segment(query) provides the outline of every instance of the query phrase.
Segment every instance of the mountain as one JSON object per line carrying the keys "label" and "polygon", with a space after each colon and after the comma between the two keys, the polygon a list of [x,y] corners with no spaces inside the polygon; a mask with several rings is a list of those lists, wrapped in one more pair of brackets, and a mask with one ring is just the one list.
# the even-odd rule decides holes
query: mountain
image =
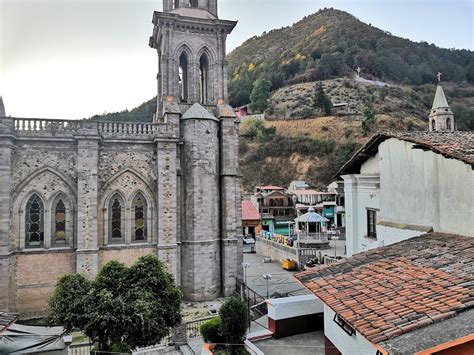
{"label": "mountain", "polygon": [[474,84],[474,52],[467,50],[444,49],[425,42],[418,43],[394,36],[387,32],[362,22],[349,13],[331,8],[321,10],[314,14],[306,17],[292,26],[274,30],[259,36],[252,37],[228,55],[229,67],[229,89],[231,105],[240,106],[248,103],[253,81],[262,78],[272,81],[272,91],[291,84],[316,81],[345,76],[353,76],[357,67],[361,68],[364,77],[399,84],[419,85],[436,82],[435,74],[440,70],[443,74],[443,81],[458,82],[467,81]]}
{"label": "mountain", "polygon": [[[320,189],[330,183],[339,167],[376,131],[385,129],[398,130],[425,130],[436,87],[436,72],[443,72],[443,87],[455,117],[457,129],[474,131],[474,52],[466,50],[441,49],[432,44],[414,42],[394,36],[361,21],[346,12],[332,9],[325,9],[303,19],[292,26],[272,31],[248,40],[228,55],[229,67],[229,91],[231,104],[238,106],[248,103],[254,80],[265,79],[272,81],[272,89],[266,121],[248,120],[242,123],[239,147],[241,168],[244,190],[251,191],[256,184],[276,184],[287,186],[293,179],[304,180]],[[156,110],[156,97],[134,109],[94,116],[93,120],[151,121]],[[315,82],[320,82],[332,103],[347,103],[348,112],[333,111],[333,116],[321,117],[313,108]],[[368,135],[364,133],[362,127],[362,113],[365,107],[371,107],[376,115],[376,121]],[[357,66],[362,69],[361,78],[357,77],[354,70]],[[387,82],[388,86],[378,83]]]}

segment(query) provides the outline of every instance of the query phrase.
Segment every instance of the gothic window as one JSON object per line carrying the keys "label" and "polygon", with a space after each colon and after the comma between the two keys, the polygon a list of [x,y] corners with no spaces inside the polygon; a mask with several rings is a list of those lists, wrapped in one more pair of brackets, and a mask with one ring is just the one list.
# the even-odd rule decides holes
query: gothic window
{"label": "gothic window", "polygon": [[110,201],[109,227],[109,234],[111,242],[123,242],[124,240],[123,230],[124,212],[124,205],[123,201],[120,196],[116,195]]}
{"label": "gothic window", "polygon": [[432,120],[432,130],[435,131],[436,131],[436,124],[435,120]]}
{"label": "gothic window", "polygon": [[179,59],[179,89],[180,101],[185,102],[187,102],[188,98],[188,61],[187,57],[185,53],[182,53]]}
{"label": "gothic window", "polygon": [[66,207],[62,199],[60,199],[57,203],[55,207],[54,214],[54,238],[56,242],[66,242]]}
{"label": "gothic window", "polygon": [[451,130],[452,129],[451,126],[451,119],[449,118],[447,118],[446,122],[446,126],[447,130]]}
{"label": "gothic window", "polygon": [[43,247],[44,243],[44,205],[42,201],[39,196],[35,192],[30,198],[27,203],[26,208],[25,221],[26,243],[26,247]]}
{"label": "gothic window", "polygon": [[190,1],[191,7],[196,8],[198,7],[198,0],[192,0]]}
{"label": "gothic window", "polygon": [[173,3],[173,9],[175,9],[179,7],[179,0],[174,0]]}
{"label": "gothic window", "polygon": [[146,227],[147,219],[147,206],[145,198],[142,194],[138,194],[135,198],[132,205],[132,227],[133,225],[132,234],[132,240],[138,242],[145,241],[147,237],[147,231]]}
{"label": "gothic window", "polygon": [[199,72],[200,78],[200,100],[201,104],[207,104],[208,102],[208,85],[209,67],[209,63],[208,58],[206,54],[203,54],[200,59],[200,68]]}

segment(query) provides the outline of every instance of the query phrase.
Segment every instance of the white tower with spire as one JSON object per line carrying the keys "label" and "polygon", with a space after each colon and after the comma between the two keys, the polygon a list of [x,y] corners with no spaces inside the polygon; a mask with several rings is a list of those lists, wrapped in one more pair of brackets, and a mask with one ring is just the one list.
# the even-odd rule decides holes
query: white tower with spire
{"label": "white tower with spire", "polygon": [[455,129],[454,114],[450,108],[445,95],[442,87],[440,83],[441,79],[441,73],[438,73],[438,84],[432,108],[431,112],[429,116],[429,131],[454,131]]}

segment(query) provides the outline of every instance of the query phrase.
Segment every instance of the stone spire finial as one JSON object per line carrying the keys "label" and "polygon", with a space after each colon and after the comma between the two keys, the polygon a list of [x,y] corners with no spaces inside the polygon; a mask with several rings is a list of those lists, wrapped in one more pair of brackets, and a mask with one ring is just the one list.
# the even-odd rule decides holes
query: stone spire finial
{"label": "stone spire finial", "polygon": [[6,117],[5,107],[4,104],[2,96],[0,96],[0,117]]}

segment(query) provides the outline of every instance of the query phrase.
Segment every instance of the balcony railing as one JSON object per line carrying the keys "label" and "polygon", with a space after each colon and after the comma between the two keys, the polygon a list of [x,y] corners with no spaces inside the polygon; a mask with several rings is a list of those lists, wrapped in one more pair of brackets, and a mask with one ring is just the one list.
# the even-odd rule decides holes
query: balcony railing
{"label": "balcony railing", "polygon": [[31,132],[49,132],[53,131],[58,132],[72,132],[76,131],[80,129],[83,121],[63,120],[41,119],[34,119],[14,118],[14,131]]}
{"label": "balcony railing", "polygon": [[7,118],[0,119],[0,123],[20,135],[64,134],[69,135],[76,133],[83,129],[90,131],[97,131],[97,135],[108,136],[125,136],[129,138],[149,136],[148,138],[162,134],[173,134],[173,130],[171,126],[165,123],[118,122],[77,120],[63,120],[47,119],[25,118]]}

